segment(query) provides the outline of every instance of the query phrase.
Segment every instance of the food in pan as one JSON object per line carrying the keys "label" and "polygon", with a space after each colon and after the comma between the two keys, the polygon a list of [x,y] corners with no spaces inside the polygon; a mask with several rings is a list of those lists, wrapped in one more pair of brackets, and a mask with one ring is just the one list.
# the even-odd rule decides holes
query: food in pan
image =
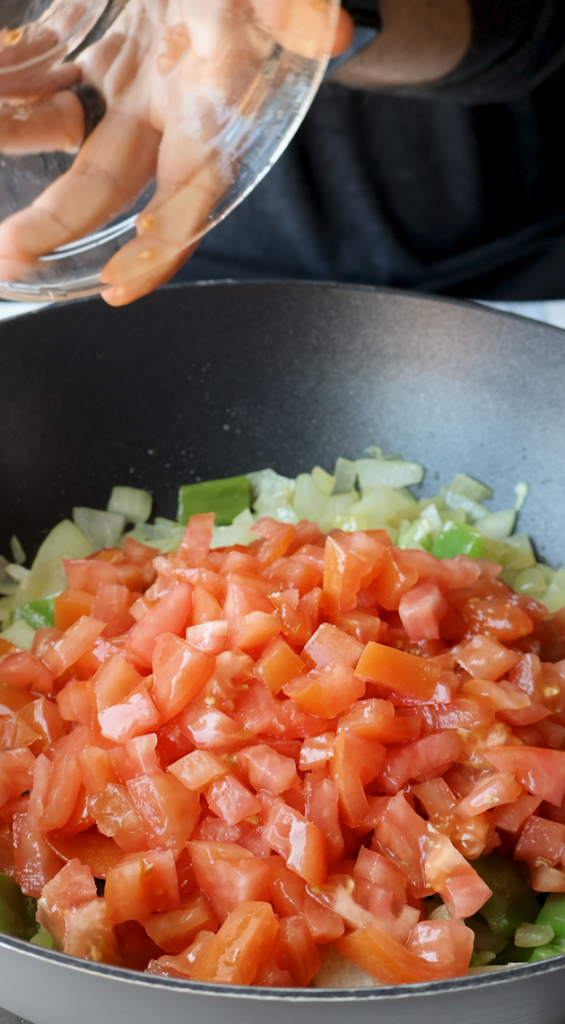
{"label": "food in pan", "polygon": [[[130,488],[115,488],[106,512],[78,508],[46,538],[29,571],[18,541],[2,572],[0,672],[0,930],[81,957],[166,976],[227,984],[285,987],[410,983],[453,977],[565,953],[565,625],[563,572],[540,565],[526,536],[512,533],[517,509],[490,512],[488,488],[462,473],[434,499],[417,500],[408,488],[421,483],[421,467],[373,448],[365,460],[339,459],[332,475],[319,468],[292,481],[270,471],[180,488],[178,522],[150,518],[151,496]],[[518,508],[528,489],[517,485]]]}

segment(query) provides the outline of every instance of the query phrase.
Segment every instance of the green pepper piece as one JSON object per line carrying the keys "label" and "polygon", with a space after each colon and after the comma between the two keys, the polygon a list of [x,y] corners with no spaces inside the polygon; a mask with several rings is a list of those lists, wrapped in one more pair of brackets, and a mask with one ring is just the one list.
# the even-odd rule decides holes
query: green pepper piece
{"label": "green pepper piece", "polygon": [[37,931],[35,916],[37,903],[34,899],[24,896],[19,886],[6,874],[0,872],[0,931],[19,938],[30,939]]}
{"label": "green pepper piece", "polygon": [[44,928],[40,926],[39,930],[30,940],[31,943],[42,948],[53,949],[55,948],[52,936]]}
{"label": "green pepper piece", "polygon": [[556,937],[565,938],[565,894],[557,893],[550,893],[540,911],[536,920],[536,924],[545,925],[549,925],[553,930]]}
{"label": "green pepper piece", "polygon": [[471,526],[463,522],[447,521],[431,547],[431,554],[440,559],[453,557],[463,554],[473,557],[480,558],[482,553],[482,538],[478,531]]}
{"label": "green pepper piece", "polygon": [[38,600],[19,606],[16,610],[16,618],[25,621],[31,628],[36,629],[54,626],[54,606],[55,596]]}
{"label": "green pepper piece", "polygon": [[508,938],[513,937],[518,926],[524,922],[533,923],[538,917],[540,906],[528,883],[513,863],[495,853],[473,860],[473,867],[494,893],[479,911],[495,935],[503,935]]}
{"label": "green pepper piece", "polygon": [[553,944],[547,944],[544,946],[536,947],[529,958],[528,962],[536,962],[559,955],[563,955],[564,950]]}
{"label": "green pepper piece", "polygon": [[179,490],[179,498],[177,519],[180,523],[186,524],[191,516],[201,513],[214,512],[216,516],[215,523],[218,526],[230,525],[235,517],[250,506],[250,487],[246,475],[217,480],[207,481],[181,486]]}

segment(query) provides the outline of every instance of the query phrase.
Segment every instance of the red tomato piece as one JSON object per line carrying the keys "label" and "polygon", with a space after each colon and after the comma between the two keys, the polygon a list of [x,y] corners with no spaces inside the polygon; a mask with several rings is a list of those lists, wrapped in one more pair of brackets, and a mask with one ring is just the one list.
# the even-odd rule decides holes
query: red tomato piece
{"label": "red tomato piece", "polygon": [[420,911],[415,907],[395,901],[391,890],[377,886],[362,878],[356,878],[355,883],[355,901],[374,918],[385,931],[396,941],[405,944],[412,928],[416,925],[420,917]]}
{"label": "red tomato piece", "polygon": [[335,733],[329,732],[314,737],[306,738],[302,744],[300,752],[299,763],[299,767],[301,771],[313,771],[325,766],[334,753],[335,745]]}
{"label": "red tomato piece", "polygon": [[380,644],[370,642],[366,647],[355,672],[360,676],[369,679],[387,688],[414,696],[424,701],[431,697],[441,673],[440,666],[405,652]]}
{"label": "red tomato piece", "polygon": [[334,944],[337,951],[356,964],[383,984],[407,984],[435,980],[448,976],[438,964],[431,963],[394,939],[375,922],[364,926],[338,939]]}
{"label": "red tomato piece", "polygon": [[320,957],[317,946],[311,935],[306,922],[302,916],[291,916],[283,918],[280,922],[273,952],[274,961],[281,970],[288,971],[295,985],[305,987],[319,971],[321,964]]}
{"label": "red tomato piece", "polygon": [[319,828],[325,839],[328,862],[332,864],[342,859],[344,851],[344,842],[339,817],[339,794],[335,784],[330,778],[317,778],[313,773],[308,775],[304,781],[305,811],[306,818]]}
{"label": "red tomato piece", "polygon": [[526,793],[522,793],[514,803],[502,805],[493,809],[491,816],[491,820],[496,827],[515,834],[519,832],[527,819],[535,813],[541,801],[539,797],[532,796]]}
{"label": "red tomato piece", "polygon": [[366,739],[352,731],[345,730],[337,732],[334,749],[334,753],[330,761],[330,775],[338,790],[341,819],[350,827],[355,828],[362,825],[369,811],[369,807],[364,787],[378,775],[386,755],[386,750],[378,741]]}
{"label": "red tomato piece", "polygon": [[461,921],[449,920],[419,922],[413,927],[405,947],[442,971],[444,977],[457,977],[465,975],[473,952],[474,932]]}
{"label": "red tomato piece", "polygon": [[284,693],[309,713],[327,719],[334,718],[363,696],[365,691],[365,683],[348,665],[342,662],[336,662],[324,670],[311,672],[294,680],[283,688]]}
{"label": "red tomato piece", "polygon": [[95,601],[95,597],[91,594],[84,592],[67,589],[56,597],[54,603],[54,627],[63,631],[68,629],[79,619],[83,616],[89,616],[93,614],[93,608]]}
{"label": "red tomato piece", "polygon": [[120,964],[119,950],[104,898],[97,898],[94,880],[89,869],[73,859],[46,885],[39,901],[38,921],[48,929],[64,952],[84,959],[113,964]]}
{"label": "red tomato piece", "polygon": [[445,834],[428,830],[427,843],[428,855],[425,861],[425,877],[428,884],[440,894],[449,911],[451,917],[456,919],[470,917],[480,909],[493,893],[466,859],[453,845]]}
{"label": "red tomato piece", "polygon": [[482,599],[469,601],[462,610],[469,632],[476,634],[486,634],[505,644],[529,635],[534,629],[533,619],[524,611],[503,596],[494,596]]}
{"label": "red tomato piece", "polygon": [[96,595],[100,584],[114,584],[118,582],[118,575],[116,567],[112,563],[91,559],[79,559],[75,560],[62,560],[67,579],[69,590],[81,591]]}
{"label": "red tomato piece", "polygon": [[230,646],[247,652],[252,651],[258,651],[279,635],[281,628],[281,621],[276,612],[252,611],[230,627],[229,640]]}
{"label": "red tomato piece", "polygon": [[285,554],[295,539],[296,533],[294,525],[280,522],[271,517],[262,517],[250,530],[262,539],[254,554],[262,567],[270,566]]}
{"label": "red tomato piece", "polygon": [[185,631],[192,604],[192,584],[181,582],[173,586],[160,598],[152,609],[137,623],[133,626],[128,635],[128,648],[140,657],[150,667],[157,641],[161,634],[165,632],[181,636]]}
{"label": "red tomato piece", "polygon": [[357,594],[361,586],[361,581],[367,570],[367,564],[354,553],[332,536],[330,534],[326,540],[324,560],[323,587],[325,610],[329,616],[338,616],[355,609],[357,601]]}
{"label": "red tomato piece", "polygon": [[116,773],[119,782],[125,785],[130,779],[145,775],[161,774],[161,768],[156,754],[157,734],[150,733],[126,742],[123,746],[111,750],[109,756]]}
{"label": "red tomato piece", "polygon": [[282,589],[296,588],[301,596],[320,584],[322,580],[323,564],[321,569],[316,568],[311,564],[302,560],[284,556],[272,564],[268,571],[268,577],[280,584]]}
{"label": "red tomato piece", "polygon": [[515,860],[534,863],[538,860],[543,860],[553,867],[561,861],[565,850],[565,824],[545,819],[533,814],[525,823],[521,832],[513,854]]}
{"label": "red tomato piece", "polygon": [[92,610],[92,614],[106,623],[106,627],[102,635],[107,638],[119,636],[129,630],[134,625],[134,619],[130,613],[130,609],[137,597],[127,587],[117,583],[101,583],[98,589]]}
{"label": "red tomato piece", "polygon": [[171,849],[177,857],[185,846],[197,823],[200,812],[200,805],[198,795],[189,791],[173,776],[162,772],[149,775],[143,775],[130,779],[127,784],[128,791],[148,837],[148,846],[157,849]]}
{"label": "red tomato piece", "polygon": [[315,825],[309,822],[295,809],[284,804],[280,799],[272,798],[274,802],[263,812],[264,823],[263,836],[272,849],[281,855],[290,869],[294,871],[310,885],[321,885],[325,881],[327,860],[323,834]]}
{"label": "red tomato piece", "polygon": [[510,650],[491,637],[479,634],[464,643],[457,653],[457,661],[474,679],[485,679],[495,681],[499,679],[516,666],[520,660],[520,655]]}
{"label": "red tomato piece", "polygon": [[323,623],[316,631],[305,646],[303,652],[317,668],[331,667],[338,663],[343,663],[354,669],[357,664],[364,650],[364,646],[361,642],[329,623]]}
{"label": "red tomato piece", "polygon": [[281,636],[273,639],[267,647],[255,665],[255,673],[262,682],[266,684],[273,694],[277,693],[288,683],[303,673],[306,667],[303,661],[290,647]]}
{"label": "red tomato piece", "polygon": [[91,728],[94,709],[94,703],[92,687],[88,681],[73,679],[62,688],[57,695],[56,700],[60,716],[66,722],[77,722],[89,729]]}
{"label": "red tomato piece", "polygon": [[370,882],[374,885],[391,891],[395,900],[400,903],[406,903],[406,894],[407,878],[403,871],[389,859],[378,852],[361,847],[354,868],[354,877],[362,878]]}
{"label": "red tomato piece", "polygon": [[243,727],[241,723],[214,707],[194,704],[188,707],[179,717],[180,730],[198,747],[202,749],[228,748],[237,746],[245,741],[253,738],[254,734],[250,729]]}
{"label": "red tomato piece", "polygon": [[186,788],[194,792],[201,792],[214,780],[225,776],[229,770],[227,764],[210,751],[202,750],[195,750],[170,765],[167,770],[173,774]]}
{"label": "red tomato piece", "polygon": [[89,745],[77,753],[77,761],[82,782],[89,797],[98,794],[109,784],[117,782],[118,778],[112,761],[108,752],[100,747]]}
{"label": "red tomato piece", "polygon": [[223,620],[205,622],[187,627],[185,636],[188,643],[193,647],[201,651],[214,655],[219,655],[227,649],[230,627],[229,623]]}
{"label": "red tomato piece", "polygon": [[154,647],[153,658],[154,679],[152,695],[164,721],[168,721],[179,713],[199,695],[212,674],[216,661],[213,655],[199,650],[172,633],[166,632],[159,636]]}
{"label": "red tomato piece", "polygon": [[[53,760],[50,766],[47,788],[41,800],[42,810],[38,818],[38,825],[45,832],[65,826],[75,807],[81,784],[81,777],[77,758],[80,750],[85,747],[89,731],[83,726],[79,726],[56,743],[53,753]],[[32,799],[36,789],[36,780],[34,776],[34,785],[32,791]]]}
{"label": "red tomato piece", "polygon": [[200,931],[205,930],[212,933],[217,931],[219,923],[205,894],[201,890],[185,898],[178,909],[160,914],[154,914],[144,922],[145,930],[154,943],[162,950],[171,954],[180,954],[192,943]]}
{"label": "red tomato piece", "polygon": [[344,614],[335,618],[334,623],[339,629],[358,639],[364,646],[370,641],[379,641],[386,630],[386,624],[381,622],[381,620],[376,613],[369,610],[354,609]]}
{"label": "red tomato piece", "polygon": [[124,921],[137,920],[143,923],[152,913],[162,913],[177,909],[180,904],[180,898],[173,854],[171,850],[150,850],[141,853],[129,855],[107,873],[105,889],[105,897],[110,917],[114,924]]}
{"label": "red tomato piece", "polygon": [[113,838],[122,851],[127,854],[135,853],[147,849],[149,841],[143,822],[135,807],[131,796],[125,786],[111,782],[106,785],[104,789],[90,797],[88,806],[100,832],[104,835]]}
{"label": "red tomato piece", "polygon": [[222,611],[221,606],[214,595],[201,585],[195,585],[193,595],[192,620],[194,626],[214,621],[220,620]]}
{"label": "red tomato piece", "polygon": [[106,624],[89,616],[82,616],[54,642],[42,656],[55,677],[59,677],[89,650],[104,630]]}
{"label": "red tomato piece", "polygon": [[14,650],[6,654],[0,662],[0,685],[22,688],[30,688],[36,693],[48,694],[53,692],[53,673],[40,659],[30,652]]}
{"label": "red tomato piece", "polygon": [[508,771],[492,774],[488,774],[486,778],[475,785],[469,795],[462,800],[458,807],[458,814],[471,817],[493,809],[499,805],[513,803],[521,796],[522,788]]}
{"label": "red tomato piece", "polygon": [[30,789],[33,782],[34,770],[36,758],[26,746],[0,750],[0,774],[5,780],[5,789],[2,800],[4,804],[10,797],[18,796],[24,791]]}
{"label": "red tomato piece", "polygon": [[196,958],[191,970],[190,976],[193,980],[232,985],[250,985],[255,977],[259,963],[269,957],[273,948],[278,928],[278,922],[269,903],[261,901],[244,901],[230,915],[213,938]]}
{"label": "red tomato piece", "polygon": [[267,858],[257,858],[249,851],[233,843],[221,842],[191,841],[189,845],[193,868],[197,883],[206,894],[219,920],[223,922],[243,901],[254,900],[269,901],[269,876]]}
{"label": "red tomato piece", "polygon": [[65,726],[56,703],[43,696],[28,704],[20,710],[19,716],[26,725],[36,734],[37,738],[30,746],[32,753],[36,756],[57,742],[64,734]]}
{"label": "red tomato piece", "polygon": [[15,864],[19,885],[25,895],[39,898],[45,886],[57,873],[63,866],[63,862],[54,852],[46,841],[43,832],[30,827],[27,814],[15,814],[12,822]]}
{"label": "red tomato piece", "polygon": [[483,754],[491,764],[500,771],[507,771],[514,775],[517,781],[534,795],[559,807],[565,795],[565,752],[525,746],[507,746],[489,749]]}
{"label": "red tomato piece", "polygon": [[122,744],[133,738],[158,729],[162,722],[161,715],[147,690],[143,686],[131,694],[123,701],[103,710],[98,713],[98,718],[102,736],[118,744]]}
{"label": "red tomato piece", "polygon": [[45,839],[53,851],[65,862],[76,860],[85,865],[94,877],[104,879],[110,869],[116,866],[124,857],[123,851],[118,847],[114,840],[102,834],[94,827],[70,836],[56,831],[45,834]]}
{"label": "red tomato piece", "polygon": [[[306,598],[300,600],[298,591],[292,589],[271,594],[270,601],[277,611],[281,621],[281,630],[289,642],[296,646],[303,646],[311,637],[317,625],[318,621],[314,622],[308,606],[304,604]],[[305,597],[309,598],[315,592],[313,591]]]}
{"label": "red tomato piece", "polygon": [[98,710],[101,711],[116,704],[120,703],[125,699],[138,687],[142,684],[143,678],[135,669],[122,658],[116,655],[110,655],[103,663],[92,679],[92,686]]}
{"label": "red tomato piece", "polygon": [[402,596],[414,587],[418,580],[418,571],[410,564],[410,560],[402,557],[408,553],[384,549],[382,565],[376,578],[371,585],[371,590],[377,601],[385,610],[392,611],[398,609]]}
{"label": "red tomato piece", "polygon": [[206,559],[209,552],[215,517],[214,513],[204,513],[191,516],[186,527],[182,542],[179,547],[179,555],[187,565],[198,566],[202,560]]}
{"label": "red tomato piece", "polygon": [[456,731],[447,730],[441,733],[430,735],[414,741],[387,747],[385,760],[377,781],[380,790],[391,795],[396,793],[411,780],[416,781],[431,775],[442,775],[459,757],[461,750],[461,743]]}
{"label": "red tomato piece", "polygon": [[440,636],[440,623],[449,608],[440,588],[433,582],[426,580],[415,585],[401,597],[398,608],[401,621],[410,641],[437,640]]}
{"label": "red tomato piece", "polygon": [[229,825],[234,825],[245,819],[257,815],[261,809],[261,805],[256,796],[233,775],[229,774],[212,782],[205,793],[207,803],[212,812],[222,819]]}
{"label": "red tomato piece", "polygon": [[240,767],[247,774],[250,784],[256,792],[264,789],[276,795],[282,793],[298,784],[299,780],[296,769],[296,765],[293,759],[282,755],[266,744],[259,744],[245,748],[237,754],[237,760]]}

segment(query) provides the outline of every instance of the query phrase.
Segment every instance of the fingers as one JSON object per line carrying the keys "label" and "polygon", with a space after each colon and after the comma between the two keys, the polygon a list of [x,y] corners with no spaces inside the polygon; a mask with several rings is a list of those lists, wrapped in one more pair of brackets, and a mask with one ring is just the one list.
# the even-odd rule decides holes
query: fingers
{"label": "fingers", "polygon": [[128,208],[155,174],[160,134],[148,125],[114,111],[107,114],[86,142],[69,171],[47,188],[31,206],[8,218],[0,226],[0,275],[8,280],[20,275],[23,267],[33,267],[37,257],[80,238],[105,224],[123,210]]}
{"label": "fingers", "polygon": [[276,39],[281,46],[304,57],[312,59],[323,59],[334,52],[334,39],[337,43],[336,54],[350,46],[352,35],[352,22],[344,12],[339,12],[330,4],[329,0],[252,0],[254,8],[261,23]]}
{"label": "fingers", "polygon": [[80,101],[74,93],[68,91],[56,92],[50,99],[25,107],[8,108],[0,112],[0,152],[9,155],[20,155],[59,151],[71,152],[78,149],[83,141],[85,130],[84,110]]}
{"label": "fingers", "polygon": [[116,307],[126,305],[151,292],[171,279],[197,248],[198,242],[185,250],[175,254],[173,258],[160,264],[146,273],[138,276],[129,281],[106,289],[101,293],[101,297],[110,305]]}

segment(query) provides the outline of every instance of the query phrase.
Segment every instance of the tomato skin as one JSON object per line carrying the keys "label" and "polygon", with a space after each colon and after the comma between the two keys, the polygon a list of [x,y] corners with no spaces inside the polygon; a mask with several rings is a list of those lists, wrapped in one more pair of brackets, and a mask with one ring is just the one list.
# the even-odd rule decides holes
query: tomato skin
{"label": "tomato skin", "polygon": [[214,780],[226,775],[229,770],[227,765],[211,752],[202,750],[195,750],[169,765],[167,769],[172,774],[188,789],[194,792],[201,792]]}
{"label": "tomato skin", "polygon": [[129,855],[106,873],[105,897],[109,915],[114,924],[136,919],[142,923],[153,913],[162,913],[177,909],[180,904],[180,898],[173,854],[170,850],[151,850]]}
{"label": "tomato skin", "polygon": [[262,567],[269,566],[284,555],[293,543],[296,537],[296,532],[293,525],[280,522],[271,517],[263,517],[256,522],[251,531],[261,538],[261,542],[257,548],[255,554],[258,561]]}
{"label": "tomato skin", "polygon": [[501,771],[509,771],[519,783],[529,790],[532,794],[558,807],[562,804],[565,793],[565,752],[524,746],[512,746],[489,749],[485,756],[493,766]]}
{"label": "tomato skin", "polygon": [[278,929],[278,923],[269,903],[261,901],[244,901],[233,912],[213,938],[196,958],[190,974],[193,980],[224,984],[250,985],[254,979],[259,963],[269,957],[274,945]]}
{"label": "tomato skin", "polygon": [[334,944],[337,950],[383,984],[406,984],[436,980],[446,976],[438,965],[431,964],[392,938],[375,923],[366,925],[337,940]]}
{"label": "tomato skin", "polygon": [[267,647],[255,666],[255,673],[260,680],[267,685],[273,694],[278,693],[285,685],[305,671],[306,667],[303,661],[290,647],[282,637],[275,637]]}
{"label": "tomato skin", "polygon": [[378,683],[382,686],[414,696],[424,701],[432,696],[441,672],[440,666],[402,651],[369,641],[356,669],[358,675]]}

